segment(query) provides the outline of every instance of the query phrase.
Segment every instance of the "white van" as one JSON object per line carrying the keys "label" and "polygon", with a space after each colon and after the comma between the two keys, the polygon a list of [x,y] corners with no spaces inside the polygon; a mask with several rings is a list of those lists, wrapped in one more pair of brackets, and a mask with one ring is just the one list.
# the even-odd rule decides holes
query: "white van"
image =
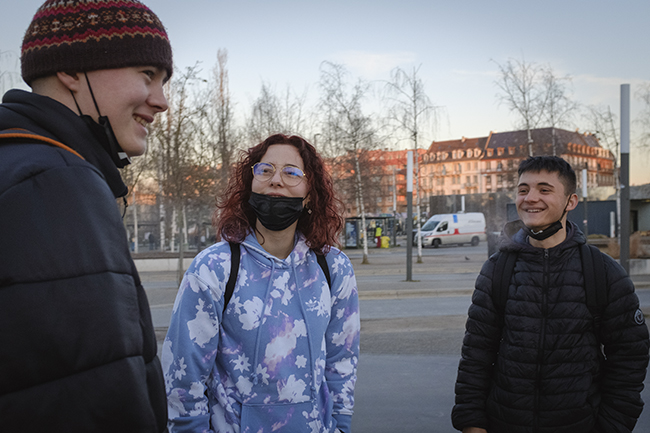
{"label": "white van", "polygon": [[[479,212],[471,212],[469,213],[441,214],[432,216],[421,228],[422,245],[437,247],[441,245],[457,244],[461,245],[469,242],[472,246],[478,245],[480,241],[485,242],[487,238],[486,233],[486,226],[484,214]],[[414,230],[414,243],[417,242],[417,230]]]}

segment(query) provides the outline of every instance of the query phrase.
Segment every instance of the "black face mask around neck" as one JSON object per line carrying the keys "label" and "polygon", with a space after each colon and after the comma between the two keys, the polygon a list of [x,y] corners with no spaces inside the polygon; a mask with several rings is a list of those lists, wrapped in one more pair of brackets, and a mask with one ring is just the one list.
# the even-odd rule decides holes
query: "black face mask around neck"
{"label": "black face mask around neck", "polygon": [[280,231],[284,230],[293,224],[301,216],[303,209],[303,197],[289,197],[269,196],[252,192],[248,202],[252,207],[256,215],[259,222],[267,229],[273,231]]}

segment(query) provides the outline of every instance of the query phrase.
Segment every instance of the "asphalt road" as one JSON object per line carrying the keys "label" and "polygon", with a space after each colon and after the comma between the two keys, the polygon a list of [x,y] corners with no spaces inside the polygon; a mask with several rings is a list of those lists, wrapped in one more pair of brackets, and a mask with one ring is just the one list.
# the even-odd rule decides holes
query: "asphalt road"
{"label": "asphalt road", "polygon": [[[372,249],[369,255],[369,264],[362,264],[362,253],[359,249],[346,251],[354,266],[360,295],[361,327],[361,353],[355,397],[355,414],[353,418],[353,431],[357,433],[408,432],[454,432],[450,419],[454,398],[454,386],[468,307],[475,278],[487,256],[487,249],[484,244],[477,247],[449,247],[423,250],[422,263],[418,263],[417,250],[413,251],[412,274],[411,281],[406,281],[406,253],[403,247],[382,250]],[[152,315],[159,339],[163,339],[177,290],[175,273],[143,273],[142,277],[152,309]],[[650,312],[650,276],[634,277],[640,301],[646,312]],[[634,431],[650,432],[650,410],[645,410]],[[647,378],[644,400],[650,401],[649,382]]]}

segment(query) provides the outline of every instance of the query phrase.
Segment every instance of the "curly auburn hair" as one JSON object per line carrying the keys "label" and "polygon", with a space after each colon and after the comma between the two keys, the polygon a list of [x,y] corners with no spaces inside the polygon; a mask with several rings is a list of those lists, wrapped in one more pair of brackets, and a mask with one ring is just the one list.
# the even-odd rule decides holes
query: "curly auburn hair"
{"label": "curly auburn hair", "polygon": [[306,238],[307,245],[318,253],[327,253],[332,245],[339,245],[338,238],[343,226],[343,222],[340,213],[342,202],[335,194],[332,179],[322,159],[313,146],[301,137],[278,134],[269,137],[264,141],[242,153],[242,157],[233,170],[226,189],[222,195],[217,197],[217,207],[213,215],[212,221],[217,230],[219,238],[235,242],[242,242],[246,236],[254,231],[256,220],[254,210],[248,202],[251,195],[253,176],[251,167],[261,160],[271,145],[280,144],[292,145],[298,150],[304,165],[305,179],[308,183],[309,202],[298,220],[297,228]]}

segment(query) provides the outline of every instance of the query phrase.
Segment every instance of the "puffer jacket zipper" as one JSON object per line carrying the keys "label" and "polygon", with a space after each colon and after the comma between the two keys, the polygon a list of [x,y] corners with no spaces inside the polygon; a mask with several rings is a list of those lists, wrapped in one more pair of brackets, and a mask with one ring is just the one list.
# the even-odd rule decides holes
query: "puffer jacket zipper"
{"label": "puffer jacket zipper", "polygon": [[541,381],[541,366],[544,359],[544,346],[546,325],[548,310],[549,269],[549,250],[544,248],[543,259],[543,275],[541,315],[541,326],[538,347],[538,356],[536,372],[536,381],[534,397],[533,418],[533,432],[539,432],[539,404]]}

